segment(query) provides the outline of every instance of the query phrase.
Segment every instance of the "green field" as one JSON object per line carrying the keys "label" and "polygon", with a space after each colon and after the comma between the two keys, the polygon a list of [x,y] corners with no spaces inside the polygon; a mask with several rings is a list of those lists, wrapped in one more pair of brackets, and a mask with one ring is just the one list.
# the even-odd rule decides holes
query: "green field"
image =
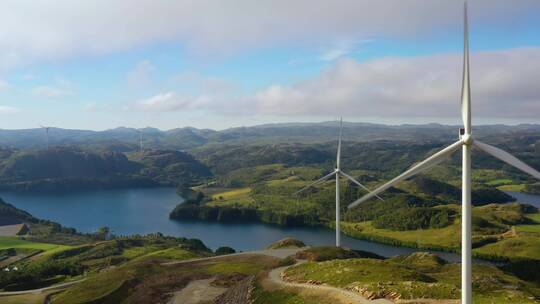
{"label": "green field", "polygon": [[496,187],[500,190],[507,191],[519,192],[523,192],[525,188],[526,185],[524,184],[503,184],[505,185],[500,185]]}
{"label": "green field", "polygon": [[362,238],[366,238],[375,240],[379,238],[386,238],[390,240],[396,240],[396,242],[406,243],[410,245],[414,245],[420,248],[445,248],[450,249],[457,248],[460,243],[460,227],[458,223],[455,223],[447,227],[436,229],[423,229],[408,231],[397,231],[386,229],[379,229],[372,226],[370,221],[358,223],[342,222],[342,230],[344,233],[353,237]]}
{"label": "green field", "polygon": [[540,236],[535,233],[521,233],[517,236],[503,239],[495,243],[489,244],[473,250],[472,252],[489,255],[498,255],[513,258],[530,258],[540,260]]}
{"label": "green field", "polygon": [[540,211],[539,213],[531,214],[527,216],[528,218],[534,222],[535,223],[529,224],[516,225],[516,230],[521,232],[538,233],[540,238]]}
{"label": "green field", "polygon": [[63,250],[70,248],[70,246],[54,244],[50,244],[37,242],[34,242],[12,237],[0,237],[0,249],[7,249],[11,248],[18,249],[18,248],[23,249],[29,249],[42,250],[48,252],[55,252]]}

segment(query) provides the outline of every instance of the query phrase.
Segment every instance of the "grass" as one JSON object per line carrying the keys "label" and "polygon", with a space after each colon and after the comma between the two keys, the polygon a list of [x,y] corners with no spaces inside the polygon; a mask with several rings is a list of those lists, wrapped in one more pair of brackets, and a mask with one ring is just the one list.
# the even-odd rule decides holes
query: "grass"
{"label": "grass", "polygon": [[527,215],[527,217],[536,223],[528,224],[517,225],[515,229],[519,232],[521,232],[538,233],[540,238],[540,212],[536,213]]}
{"label": "grass", "polygon": [[240,206],[238,207],[254,206],[254,201],[251,196],[251,188],[247,187],[248,188],[242,188],[230,190],[224,192],[220,192],[212,195],[213,201],[207,204],[211,206],[213,205],[222,206]]}
{"label": "grass", "polygon": [[[337,260],[322,262],[310,262],[289,268],[285,273],[286,280],[298,282],[314,281],[342,288],[353,288],[374,293],[381,297],[393,292],[397,293],[404,299],[430,298],[435,299],[458,299],[460,295],[460,266],[456,264],[433,263],[432,258],[428,255],[417,255],[412,259],[419,259],[412,264],[410,258],[398,258],[386,260],[360,259]],[[492,266],[482,265],[474,265],[473,270],[473,280],[475,303],[511,303],[537,303],[531,297],[540,296],[540,289],[532,283],[527,283],[507,274]]]}
{"label": "grass", "polygon": [[131,260],[132,259],[139,257],[144,256],[157,250],[161,249],[160,247],[156,246],[135,246],[137,247],[132,247],[124,249],[121,255]]}
{"label": "grass", "polygon": [[144,255],[145,258],[154,258],[166,260],[186,260],[195,258],[200,257],[200,255],[190,251],[181,248],[175,247],[171,248],[155,251],[148,254]]}
{"label": "grass", "polygon": [[56,297],[54,297],[53,303],[63,303],[67,304],[72,303],[84,303],[99,299],[108,294],[111,294],[122,286],[126,280],[133,278],[133,274],[129,267],[117,267],[119,268],[109,270],[90,277],[84,282],[68,289]]}
{"label": "grass", "polygon": [[30,249],[41,250],[47,252],[56,252],[71,248],[70,246],[63,245],[34,242],[21,239],[13,237],[0,237],[0,249],[7,249],[11,248],[18,249]]}
{"label": "grass", "polygon": [[0,303],[5,304],[41,304],[45,302],[45,298],[47,297],[47,293],[42,293],[38,294],[28,294],[24,295],[6,296],[0,296]]}
{"label": "grass", "polygon": [[504,184],[506,185],[501,185],[497,187],[499,190],[504,191],[519,192],[523,192],[525,188],[526,184]]}
{"label": "grass", "polygon": [[458,222],[446,227],[434,229],[426,229],[407,231],[397,231],[386,229],[380,229],[373,227],[370,221],[357,223],[342,222],[342,230],[344,233],[353,237],[363,238],[378,237],[393,239],[399,242],[403,242],[413,244],[420,248],[434,248],[438,247],[445,248],[457,248],[460,244],[460,227]]}
{"label": "grass", "polygon": [[[263,270],[269,269],[277,264],[278,259],[256,256],[247,256],[224,257],[217,260],[197,261],[190,263],[166,266],[161,264],[163,260],[172,258],[176,260],[189,259],[200,255],[180,248],[176,247],[160,250],[138,257],[127,263],[90,276],[87,280],[68,289],[55,297],[52,303],[72,304],[85,303],[118,303],[130,297],[135,297],[142,303],[166,303],[170,294],[164,291],[178,290],[193,280],[208,278],[215,276],[235,274],[241,273],[245,275],[256,274]],[[149,296],[146,301],[139,297]]]}
{"label": "grass", "polygon": [[[144,255],[118,267],[112,268],[92,275],[84,282],[68,289],[64,292],[55,297],[53,303],[60,303],[65,304],[86,303],[94,301],[101,303],[116,303],[114,299],[123,299],[129,295],[130,286],[134,280],[143,280],[147,277],[161,273],[166,273],[156,260],[173,256],[180,257],[180,253],[181,249],[173,248],[170,251],[164,250],[157,251]],[[184,250],[183,255],[186,259],[196,257],[195,253],[187,254]]]}
{"label": "grass", "polygon": [[479,248],[474,249],[472,252],[489,255],[496,255],[505,256],[511,258],[531,258],[540,260],[540,237],[538,234],[528,233],[520,233],[516,236],[503,239],[495,243],[485,245]]}
{"label": "grass", "polygon": [[238,273],[249,274],[253,275],[259,272],[264,269],[264,266],[249,262],[225,262],[221,263],[218,263],[210,265],[206,269],[209,273],[214,274],[229,274]]}
{"label": "grass", "polygon": [[226,200],[230,199],[234,199],[248,195],[251,191],[251,188],[247,187],[243,188],[242,188],[231,190],[224,192],[214,194],[212,197],[215,200],[222,199]]}
{"label": "grass", "polygon": [[265,290],[260,284],[256,284],[252,294],[252,298],[254,299],[253,304],[331,304],[335,303],[335,300],[327,299],[320,296],[305,295],[294,292],[290,290],[283,289],[273,290]]}

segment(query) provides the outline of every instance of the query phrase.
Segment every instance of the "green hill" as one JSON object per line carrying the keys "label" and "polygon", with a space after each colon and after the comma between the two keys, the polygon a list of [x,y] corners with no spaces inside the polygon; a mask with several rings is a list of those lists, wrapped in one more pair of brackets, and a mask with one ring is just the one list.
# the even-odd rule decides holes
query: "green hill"
{"label": "green hill", "polygon": [[74,147],[54,147],[46,150],[14,150],[6,149],[0,150],[0,189],[22,191],[47,191],[83,190],[129,187],[173,186],[195,183],[212,175],[210,170],[187,153],[176,151],[145,151],[142,156],[138,153],[132,154],[130,160],[124,153],[111,151],[100,151],[84,150]]}

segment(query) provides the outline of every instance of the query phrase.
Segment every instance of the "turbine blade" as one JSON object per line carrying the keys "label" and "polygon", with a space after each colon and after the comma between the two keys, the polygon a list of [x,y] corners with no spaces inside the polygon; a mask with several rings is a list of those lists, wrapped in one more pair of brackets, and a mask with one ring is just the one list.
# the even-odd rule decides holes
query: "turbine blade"
{"label": "turbine blade", "polygon": [[361,203],[366,201],[403,180],[404,180],[426,170],[438,164],[443,161],[464,144],[461,140],[456,142],[442,150],[436,153],[423,161],[415,165],[400,175],[383,185],[367,194],[363,197],[350,204],[348,207],[349,209],[354,207]]}
{"label": "turbine blade", "polygon": [[[371,192],[371,190],[356,180],[351,176],[342,171],[340,171],[340,175],[341,174],[345,177],[365,190],[369,192]],[[375,196],[375,197],[382,201],[384,201],[380,196],[376,195]]]}
{"label": "turbine blade", "polygon": [[471,102],[470,89],[469,66],[469,49],[468,26],[468,22],[467,5],[465,2],[464,7],[464,44],[463,65],[462,88],[461,113],[465,131],[465,134],[471,134]]}
{"label": "turbine blade", "polygon": [[308,185],[303,188],[299,190],[292,194],[295,195],[296,195],[305,190],[322,182],[326,180],[335,174],[336,174],[336,171],[334,171],[317,180]]}
{"label": "turbine blade", "polygon": [[341,152],[342,132],[343,128],[342,118],[340,118],[340,130],[338,142],[337,155],[336,166],[339,170],[340,166]]}
{"label": "turbine blade", "polygon": [[515,157],[509,153],[503,150],[487,144],[476,140],[472,144],[485,152],[493,156],[498,159],[503,161],[512,166],[526,173],[527,173],[540,180],[540,172],[539,172],[525,163]]}

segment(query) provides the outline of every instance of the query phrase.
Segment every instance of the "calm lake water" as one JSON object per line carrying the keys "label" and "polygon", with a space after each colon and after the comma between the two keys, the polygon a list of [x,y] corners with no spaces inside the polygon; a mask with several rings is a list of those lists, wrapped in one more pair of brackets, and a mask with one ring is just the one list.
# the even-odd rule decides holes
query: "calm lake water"
{"label": "calm lake water", "polygon": [[507,191],[504,191],[508,194],[512,196],[517,199],[517,202],[524,203],[526,203],[534,206],[540,208],[540,195],[536,195],[523,193]]}
{"label": "calm lake water", "polygon": [[[0,197],[19,208],[27,211],[39,218],[48,219],[76,229],[82,232],[92,232],[103,225],[111,228],[115,234],[127,235],[134,234],[144,234],[158,232],[169,235],[201,239],[210,248],[215,249],[220,246],[230,246],[238,250],[244,251],[260,249],[277,240],[290,236],[297,238],[311,245],[334,245],[335,235],[334,231],[326,228],[298,227],[282,227],[271,225],[253,223],[247,224],[227,224],[197,221],[178,221],[169,219],[168,214],[182,199],[175,193],[175,189],[167,188],[156,188],[152,189],[128,189],[47,194],[0,193]],[[389,256],[414,252],[415,249],[390,246],[351,238],[346,236],[342,236],[342,244],[347,247],[374,252],[380,255]],[[519,197],[519,201],[540,204],[540,196]],[[440,252],[440,256],[450,261],[459,261],[459,256],[454,254]]]}

